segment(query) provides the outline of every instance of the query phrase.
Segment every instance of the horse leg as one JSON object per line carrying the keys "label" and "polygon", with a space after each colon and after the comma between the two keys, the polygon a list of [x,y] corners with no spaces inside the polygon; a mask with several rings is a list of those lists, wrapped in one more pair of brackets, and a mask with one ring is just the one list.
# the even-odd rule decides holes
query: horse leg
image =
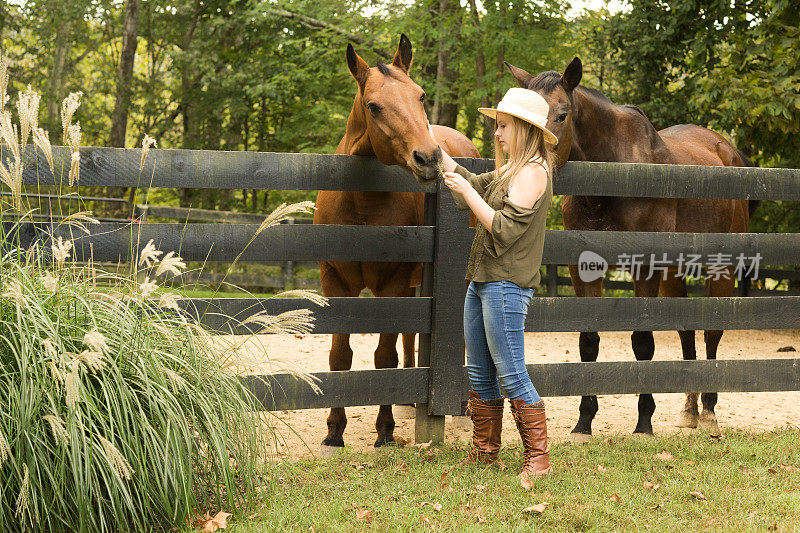
{"label": "horse leg", "polygon": [[[579,443],[588,442],[592,433],[592,422],[598,410],[598,403],[596,395],[582,397],[579,409],[579,418],[571,434],[571,441]],[[602,297],[602,278],[588,283],[583,282],[579,277],[577,265],[569,265],[571,280],[577,296],[582,297]],[[579,339],[579,350],[581,362],[593,362],[597,360],[599,353],[599,344],[600,338],[598,332],[580,332]]]}
{"label": "horse leg", "polygon": [[[404,368],[415,368],[415,341],[416,333],[401,333],[402,340],[403,356],[404,356],[403,365]],[[395,405],[393,413],[396,418],[407,419],[415,419],[416,414],[415,405],[413,403],[409,404]],[[415,288],[409,288],[409,293],[403,296],[407,296],[414,297],[416,292]]]}
{"label": "horse leg", "polygon": [[[684,408],[680,413],[676,422],[677,427],[697,428],[699,417],[698,402],[699,394],[695,393],[687,393]],[[662,297],[686,297],[687,293],[685,280],[681,277],[670,271],[666,280],[660,281],[660,293]],[[683,360],[696,360],[695,330],[682,330],[678,332],[681,341]]]}
{"label": "horse leg", "polygon": [[[330,411],[327,421],[328,433],[322,444],[322,456],[329,456],[344,446],[343,434],[347,421],[344,407],[333,407]],[[337,271],[327,264],[321,264],[321,283],[325,297],[356,297],[360,291],[353,288],[344,281]],[[329,366],[331,371],[349,371],[352,365],[353,351],[349,344],[349,334],[333,334],[331,348],[329,354]]]}
{"label": "horse leg", "polygon": [[[388,368],[397,368],[399,361],[396,345],[398,333],[381,333],[378,346],[374,354],[375,369]],[[380,297],[413,296],[416,290],[410,287],[410,279],[401,275],[388,276],[385,282],[377,286],[369,286],[375,296]],[[376,421],[377,439],[374,446],[380,447],[394,442],[395,421],[393,416],[392,404],[380,406]],[[404,363],[408,360],[409,354],[406,350],[406,343],[404,338]],[[413,364],[413,343],[412,341],[410,356]]]}
{"label": "horse leg", "polygon": [[[375,369],[388,368],[397,368],[399,360],[396,346],[398,333],[382,333],[380,336],[379,344],[375,352]],[[395,423],[392,410],[392,404],[380,406],[375,426],[378,434],[374,447],[380,447],[394,442],[393,434],[395,427]]]}
{"label": "horse leg", "polygon": [[[699,422],[699,428],[708,431],[710,435],[717,436],[721,434],[715,411],[718,396],[716,392],[701,393],[703,409],[700,415]],[[708,296],[713,297],[731,297],[734,291],[735,281],[733,277],[733,268],[729,267],[725,273],[717,279],[708,278]],[[706,347],[706,357],[710,360],[716,359],[718,346],[724,332],[723,330],[706,330],[704,333],[704,339]]]}
{"label": "horse leg", "polygon": [[[652,416],[655,410],[655,403],[652,394],[639,394],[638,409],[639,415],[634,434],[653,436],[652,421]],[[631,336],[632,347],[637,361],[649,361],[653,359],[655,348],[654,340],[652,331],[634,331]],[[634,278],[634,292],[636,297],[657,297],[659,287],[659,277],[655,275],[649,279]]]}

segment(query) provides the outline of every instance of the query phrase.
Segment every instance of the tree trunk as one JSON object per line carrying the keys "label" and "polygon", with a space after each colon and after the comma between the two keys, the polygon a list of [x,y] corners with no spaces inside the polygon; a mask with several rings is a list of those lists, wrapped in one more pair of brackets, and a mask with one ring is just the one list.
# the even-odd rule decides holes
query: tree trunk
{"label": "tree trunk", "polygon": [[439,0],[439,21],[449,27],[450,31],[445,33],[447,37],[440,36],[438,47],[438,62],[436,80],[436,99],[433,109],[433,123],[455,128],[458,114],[458,106],[456,85],[458,78],[457,62],[455,56],[455,46],[458,41],[460,32],[460,3],[456,0]]}
{"label": "tree trunk", "polygon": [[[195,115],[192,91],[194,83],[192,68],[190,62],[185,62],[181,72],[181,99],[179,107],[183,122],[182,148],[187,149],[198,149],[201,141],[199,132],[200,128]],[[181,48],[184,53],[188,53],[192,45],[193,35],[199,20],[201,7],[199,2],[195,2],[194,10],[190,21],[184,33]],[[183,188],[180,203],[181,207],[189,207],[195,196],[195,189]]]}
{"label": "tree trunk", "polygon": [[138,39],[139,6],[141,0],[127,0],[123,30],[123,40],[118,73],[117,91],[115,105],[113,112],[109,146],[114,147],[125,147],[128,113],[131,97],[131,92],[135,55]]}
{"label": "tree trunk", "polygon": [[60,104],[64,95],[62,94],[68,53],[69,53],[71,40],[70,35],[71,31],[69,21],[65,21],[58,28],[55,40],[55,50],[53,54],[53,67],[47,85],[47,128],[51,133],[57,131],[56,127],[60,126]]}
{"label": "tree trunk", "polygon": [[[480,103],[481,107],[492,107],[492,103],[485,85],[486,66],[483,48],[479,46],[476,53],[476,73],[478,94],[480,95]],[[483,127],[481,138],[483,144],[482,157],[491,157],[491,149],[493,145],[494,121],[487,116],[480,114],[480,120]],[[475,0],[470,0],[469,4],[472,15],[473,22],[476,29],[480,28],[480,20],[478,14]]]}

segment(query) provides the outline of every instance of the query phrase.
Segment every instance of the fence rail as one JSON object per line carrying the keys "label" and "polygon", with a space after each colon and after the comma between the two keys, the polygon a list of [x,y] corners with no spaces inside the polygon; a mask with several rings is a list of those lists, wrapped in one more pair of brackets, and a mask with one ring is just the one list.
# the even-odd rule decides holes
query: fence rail
{"label": "fence rail", "polygon": [[[244,318],[255,312],[310,307],[316,312],[315,332],[420,332],[419,368],[316,373],[324,394],[316,395],[309,386],[287,374],[245,378],[266,409],[304,408],[417,402],[417,438],[442,438],[445,414],[459,414],[466,395],[461,317],[467,251],[474,231],[467,228],[466,213],[456,210],[451,195],[440,190],[440,184],[422,186],[398,167],[385,167],[372,158],[328,155],[152,150],[141,167],[141,151],[106,148],[82,148],[80,185],[249,189],[411,191],[426,193],[424,226],[275,226],[256,236],[259,222],[239,224],[100,224],[89,237],[74,236],[76,258],[116,261],[129,259],[151,238],[160,249],[178,251],[185,259],[201,261],[300,261],[325,260],[422,262],[424,266],[419,298],[333,298],[325,309],[293,299],[186,299],[180,304],[198,320],[219,331],[242,331],[228,317]],[[534,298],[529,309],[527,331],[566,331],[787,328],[800,328],[800,296],[771,296],[760,298]],[[673,361],[529,365],[544,396],[626,393],[800,390],[800,358],[733,361]],[[675,198],[723,198],[800,200],[800,170],[574,162],[566,165],[557,175],[554,185],[555,194]],[[746,234],[547,231],[544,264],[575,264],[581,252],[592,249],[613,264],[620,254],[651,253],[673,259],[680,253],[761,255],[761,265],[800,266],[800,234]],[[28,147],[24,183],[45,185],[59,183],[69,167],[69,150],[56,148],[56,179],[34,147]],[[479,172],[492,167],[489,160],[459,159],[466,168]],[[42,236],[41,223],[25,226],[24,239],[27,244]],[[551,276],[550,287],[558,283],[557,275]]]}

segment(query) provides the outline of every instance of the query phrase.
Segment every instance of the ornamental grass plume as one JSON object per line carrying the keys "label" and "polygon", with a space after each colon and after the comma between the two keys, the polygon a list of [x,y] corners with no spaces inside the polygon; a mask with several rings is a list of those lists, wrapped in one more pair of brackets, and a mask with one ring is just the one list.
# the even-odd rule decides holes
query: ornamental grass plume
{"label": "ornamental grass plume", "polygon": [[[141,293],[135,279],[65,262],[60,265],[43,263],[47,253],[23,254],[8,248],[0,260],[0,414],[0,523],[9,531],[146,531],[179,525],[197,509],[242,509],[255,501],[262,467],[258,466],[268,439],[251,394],[226,362],[233,356],[220,352],[214,338],[190,322],[190,317],[179,310],[176,297],[150,298]],[[56,239],[56,249],[71,250],[71,241]],[[3,241],[14,243],[14,236],[3,234]],[[42,279],[58,280],[54,287]]]}
{"label": "ornamental grass plume", "polygon": [[[76,212],[30,242],[22,239],[21,228],[36,223],[27,213],[8,221],[0,208],[0,482],[0,528],[4,531],[147,531],[177,529],[198,511],[211,509],[246,510],[256,502],[263,481],[266,444],[279,438],[260,412],[261,407],[240,377],[235,343],[220,342],[184,311],[177,294],[163,291],[157,282],[163,274],[180,275],[185,268],[184,260],[173,252],[163,253],[150,241],[134,259],[128,277],[72,261],[73,239],[83,238],[97,221],[87,212]],[[15,191],[14,203],[18,209],[23,165],[19,134],[7,106],[7,73],[5,56],[0,53],[0,134],[10,156],[0,163],[3,182]],[[72,151],[71,184],[79,179],[80,124],[71,122],[82,94],[73,92],[62,104],[64,139]],[[309,312],[280,315],[272,320],[263,313],[252,324],[262,324],[277,332],[304,331],[311,320]],[[18,110],[29,115],[22,133],[33,134],[34,143],[48,155],[49,137],[30,116],[30,111],[39,101],[28,93]],[[294,371],[299,378],[309,380],[307,375]],[[314,294],[316,304],[327,303]]]}

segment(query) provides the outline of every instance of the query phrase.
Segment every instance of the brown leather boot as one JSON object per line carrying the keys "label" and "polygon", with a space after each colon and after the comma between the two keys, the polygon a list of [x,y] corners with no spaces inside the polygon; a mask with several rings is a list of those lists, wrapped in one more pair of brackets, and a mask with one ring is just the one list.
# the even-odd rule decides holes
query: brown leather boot
{"label": "brown leather boot", "polygon": [[469,390],[469,408],[473,425],[473,447],[468,456],[462,460],[461,464],[499,464],[498,455],[501,445],[501,438],[503,411],[503,399],[484,400],[480,399],[477,393]]}
{"label": "brown leather boot", "polygon": [[510,402],[512,414],[516,422],[517,427],[520,433],[523,446],[523,461],[520,476],[541,476],[551,473],[551,467],[547,442],[547,432],[544,402],[540,401],[532,405],[527,404],[521,399],[515,399]]}

